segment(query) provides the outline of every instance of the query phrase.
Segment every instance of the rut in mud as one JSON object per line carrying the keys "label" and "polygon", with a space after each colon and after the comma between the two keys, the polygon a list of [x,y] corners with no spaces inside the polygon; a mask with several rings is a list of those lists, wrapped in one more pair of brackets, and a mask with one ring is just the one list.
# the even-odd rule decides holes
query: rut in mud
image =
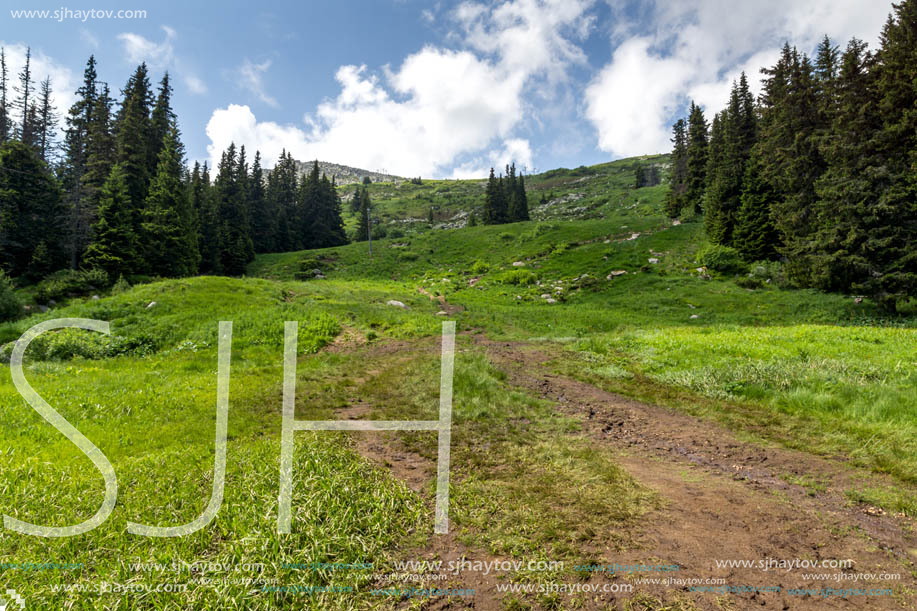
{"label": "rut in mud", "polygon": [[[660,494],[664,505],[643,518],[626,552],[602,544],[602,532],[584,546],[584,552],[608,562],[678,564],[678,578],[723,579],[728,586],[779,586],[781,592],[718,594],[690,592],[687,586],[636,584],[631,594],[594,594],[586,608],[616,608],[636,594],[704,609],[913,609],[917,588],[913,573],[917,556],[917,540],[912,519],[849,504],[843,490],[855,485],[851,469],[840,462],[795,451],[745,442],[721,426],[674,410],[628,399],[551,371],[549,349],[522,343],[495,342],[473,335],[473,350],[482,352],[507,375],[507,383],[554,403],[556,410],[582,421],[582,433],[593,443],[615,451],[615,460],[639,482]],[[393,434],[357,434],[356,450],[425,496],[432,508],[430,485],[435,473],[435,463],[405,449]],[[715,560],[800,559],[811,561],[853,559],[855,564],[842,572],[847,580],[860,573],[899,574],[900,580],[888,582],[820,581],[802,577],[809,573],[840,573],[832,569],[761,570],[757,568],[717,568]],[[428,600],[424,609],[464,608],[501,609],[502,603],[495,576],[462,573],[461,578],[437,583],[437,587],[472,587],[477,592],[473,599],[454,597]],[[408,559],[495,559],[484,551],[467,547],[451,535],[431,538],[428,548],[417,550]],[[877,588],[894,587],[895,596],[801,597],[787,594],[789,588]],[[357,403],[337,412],[340,419],[372,419],[372,405]],[[817,492],[787,482],[788,476],[805,477],[829,483]],[[436,346],[400,343],[398,350],[433,352]],[[609,582],[605,575],[592,575],[590,583]]]}

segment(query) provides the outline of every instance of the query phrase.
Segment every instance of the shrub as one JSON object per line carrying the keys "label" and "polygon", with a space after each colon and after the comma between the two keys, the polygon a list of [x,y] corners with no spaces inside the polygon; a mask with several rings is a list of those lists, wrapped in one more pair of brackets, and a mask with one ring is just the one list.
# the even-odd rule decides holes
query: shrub
{"label": "shrub", "polygon": [[66,270],[56,273],[39,283],[35,296],[37,303],[45,303],[67,297],[73,297],[84,296],[101,290],[107,287],[110,281],[106,272],[100,269],[92,269],[90,270]]}
{"label": "shrub", "polygon": [[519,269],[517,270],[513,270],[503,273],[500,277],[500,282],[503,284],[520,285],[531,285],[536,283],[538,277],[532,271]]}
{"label": "shrub", "polygon": [[737,250],[733,248],[714,244],[707,244],[698,251],[696,259],[697,263],[711,270],[725,274],[739,274],[747,271],[747,265],[742,259]]}
{"label": "shrub", "polygon": [[111,290],[111,295],[116,295],[124,293],[130,290],[131,286],[124,277],[123,275],[119,275],[118,279],[113,286]]}
{"label": "shrub", "polygon": [[15,293],[11,282],[4,272],[0,269],[0,321],[12,320],[21,316],[23,311],[23,307],[21,302]]}
{"label": "shrub", "polygon": [[503,241],[511,241],[515,239],[515,238],[513,234],[508,232],[500,232],[502,233],[498,234],[498,238]]}
{"label": "shrub", "polygon": [[471,274],[483,274],[489,271],[490,265],[478,259],[471,267]]}

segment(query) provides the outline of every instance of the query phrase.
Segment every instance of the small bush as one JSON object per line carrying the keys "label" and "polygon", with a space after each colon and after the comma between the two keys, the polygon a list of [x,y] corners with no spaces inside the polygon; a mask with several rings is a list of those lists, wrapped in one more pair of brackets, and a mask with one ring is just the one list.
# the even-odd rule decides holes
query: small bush
{"label": "small bush", "polygon": [[116,295],[124,293],[130,290],[131,286],[124,277],[123,275],[119,275],[118,279],[113,286],[111,290],[111,295]]}
{"label": "small bush", "polygon": [[518,285],[534,285],[537,281],[537,276],[532,271],[519,269],[520,270],[513,270],[503,273],[500,277],[500,282],[503,284]]}
{"label": "small bush", "polygon": [[511,241],[515,239],[515,237],[512,233],[506,232],[500,232],[502,233],[498,234],[498,238],[503,241]]}
{"label": "small bush", "polygon": [[56,273],[39,283],[35,296],[37,303],[48,303],[53,300],[71,297],[85,296],[103,289],[109,285],[110,281],[106,272],[100,269],[90,270],[66,270]]}
{"label": "small bush", "polygon": [[471,274],[483,274],[489,271],[490,265],[478,259],[471,267]]}
{"label": "small bush", "polygon": [[703,247],[698,251],[696,259],[697,263],[711,270],[725,274],[740,274],[747,272],[747,265],[742,259],[737,250],[733,248],[719,245],[710,244]]}
{"label": "small bush", "polygon": [[23,305],[15,293],[11,282],[4,272],[0,269],[0,321],[14,320],[22,315],[23,311]]}

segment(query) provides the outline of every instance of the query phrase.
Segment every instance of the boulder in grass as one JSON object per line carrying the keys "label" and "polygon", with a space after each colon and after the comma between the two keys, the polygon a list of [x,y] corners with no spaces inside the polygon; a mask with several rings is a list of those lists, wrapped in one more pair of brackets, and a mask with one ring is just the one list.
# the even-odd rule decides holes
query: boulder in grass
{"label": "boulder in grass", "polygon": [[652,257],[648,259],[648,262],[651,264],[657,264],[659,263],[659,259],[655,257]]}
{"label": "boulder in grass", "polygon": [[526,265],[525,262],[521,261],[516,261],[512,263],[513,268],[514,267],[523,267]]}
{"label": "boulder in grass", "polygon": [[407,309],[407,307],[403,302],[395,300],[387,300],[386,305],[397,307],[404,309]]}

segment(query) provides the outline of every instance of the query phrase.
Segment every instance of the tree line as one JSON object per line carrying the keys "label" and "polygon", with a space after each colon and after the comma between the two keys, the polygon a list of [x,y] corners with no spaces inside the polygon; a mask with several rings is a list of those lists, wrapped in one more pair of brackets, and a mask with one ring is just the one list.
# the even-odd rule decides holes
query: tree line
{"label": "tree line", "polygon": [[333,179],[320,175],[317,161],[309,174],[299,177],[292,156],[284,151],[273,172],[264,172],[258,151],[249,164],[245,148],[231,145],[222,154],[213,179],[206,163],[187,167],[176,116],[171,105],[172,89],[167,72],[154,92],[145,63],[135,68],[116,103],[107,84],[99,80],[94,57],[89,58],[74,103],[66,114],[61,144],[54,139],[60,131],[47,77],[36,88],[28,52],[16,87],[10,88],[4,51],[0,48],[0,271],[33,282],[63,268],[104,270],[112,282],[120,276],[184,276],[200,273],[241,275],[255,253],[294,250],[346,244],[341,215],[341,202]]}
{"label": "tree line", "polygon": [[811,57],[786,43],[776,64],[763,70],[762,93],[755,100],[744,74],[734,85],[727,105],[708,126],[701,108],[693,104],[687,120],[681,119],[673,125],[673,153],[666,210],[673,218],[685,212],[703,214],[707,237],[713,243],[735,248],[747,261],[783,259],[788,277],[798,285],[840,292],[860,292],[870,295],[884,310],[895,311],[899,303],[917,295],[917,40],[917,0],[906,0],[894,6],[882,31],[878,50],[869,51],[865,42],[853,38],[842,51],[826,36]]}

